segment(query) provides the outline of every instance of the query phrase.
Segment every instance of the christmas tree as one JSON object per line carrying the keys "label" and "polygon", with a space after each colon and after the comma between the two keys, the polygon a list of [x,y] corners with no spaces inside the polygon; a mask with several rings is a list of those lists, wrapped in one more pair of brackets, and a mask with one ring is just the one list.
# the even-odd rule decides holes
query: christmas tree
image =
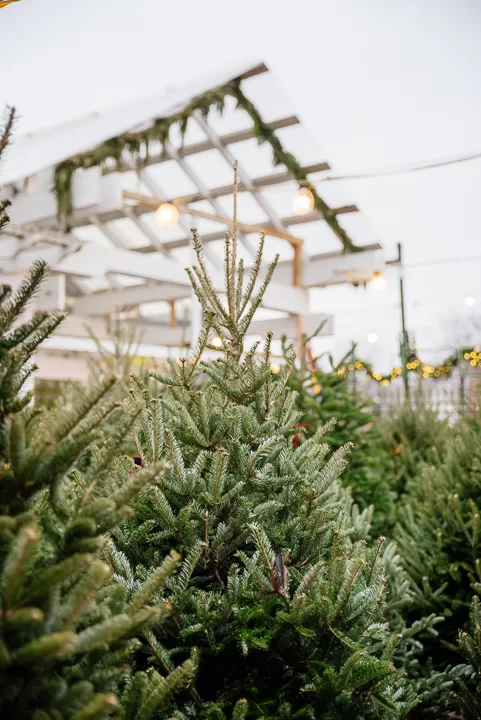
{"label": "christmas tree", "polygon": [[[349,456],[349,462],[341,478],[344,486],[351,488],[354,500],[363,508],[372,504],[376,509],[374,516],[374,530],[381,526],[386,533],[393,520],[394,504],[394,494],[389,485],[389,475],[387,471],[390,459],[367,403],[358,392],[349,386],[348,376],[340,371],[349,356],[353,354],[354,348],[336,365],[331,356],[328,357],[329,369],[324,369],[321,365],[322,356],[314,358],[308,345],[320,329],[310,337],[304,337],[302,345],[303,351],[300,366],[293,368],[288,383],[297,393],[296,406],[302,414],[301,421],[303,432],[298,437],[297,442],[302,443],[302,437],[311,437],[318,429],[335,417],[336,421],[326,439],[335,451],[350,441],[353,446]],[[289,345],[283,340],[284,353],[289,352]]]}
{"label": "christmas tree", "polygon": [[405,566],[411,579],[414,603],[410,615],[414,620],[427,612],[435,612],[445,618],[440,630],[440,640],[432,639],[429,650],[437,668],[442,669],[461,660],[457,646],[458,633],[468,628],[471,599],[481,580],[480,500],[481,482],[481,454],[480,447],[481,427],[461,421],[450,433],[441,458],[434,463],[425,463],[407,484],[404,496],[400,499],[397,511],[398,521],[395,536]]}
{"label": "christmas tree", "polygon": [[420,467],[425,463],[437,463],[442,457],[450,441],[452,431],[447,421],[440,418],[437,413],[429,408],[419,404],[412,408],[409,404],[404,404],[398,408],[394,415],[384,418],[381,427],[381,443],[391,459],[391,463],[388,465],[389,485],[398,497],[405,492],[407,483],[419,473]]}
{"label": "christmas tree", "polygon": [[[109,557],[108,533],[131,514],[130,503],[162,469],[157,462],[147,470],[134,473],[131,460],[118,456],[118,449],[132,426],[140,419],[145,406],[132,401],[125,406],[114,437],[104,444],[101,437],[102,424],[117,404],[109,397],[114,382],[110,379],[83,396],[70,411],[58,407],[46,412],[31,404],[31,396],[21,391],[35,368],[31,357],[63,319],[62,313],[37,313],[22,322],[22,315],[45,277],[45,265],[38,261],[14,295],[8,286],[0,286],[0,716],[40,720],[91,720],[112,716],[146,720],[168,708],[168,699],[176,688],[189,682],[196,664],[190,659],[168,674],[155,671],[131,673],[130,662],[138,643],[137,636],[157,626],[169,612],[169,605],[163,601],[161,589],[180,561],[177,554],[171,553],[145,575],[144,583],[135,582],[128,588],[115,580],[114,572],[106,561]],[[93,455],[87,471],[80,473],[74,466],[87,448],[94,446]],[[0,152],[6,147],[15,117],[11,110],[0,140]],[[7,203],[1,203],[0,225],[5,228]]]}
{"label": "christmas tree", "polygon": [[[189,357],[171,363],[170,375],[155,375],[167,390],[160,399],[150,400],[150,421],[144,424],[137,441],[146,469],[165,457],[171,467],[155,488],[136,505],[136,516],[114,533],[116,546],[131,560],[124,573],[141,577],[172,546],[185,558],[178,576],[168,583],[166,596],[173,607],[172,617],[150,634],[144,650],[158,667],[169,668],[198,648],[199,672],[187,695],[180,699],[175,717],[322,718],[402,718],[416,702],[392,660],[397,640],[385,621],[385,579],[381,539],[372,546],[352,538],[343,494],[336,481],[346,466],[347,445],[330,454],[323,437],[332,431],[332,424],[320,429],[297,450],[292,443],[301,414],[296,410],[296,393],[287,386],[296,359],[291,351],[279,375],[271,372],[270,335],[259,352],[258,344],[246,350],[243,341],[275,268],[275,261],[260,281],[263,239],[246,283],[242,260],[238,260],[235,231],[225,242],[225,305],[216,291],[204,261],[201,244],[194,231],[194,247],[199,265],[188,271],[195,292],[204,311],[205,321],[196,349]],[[200,360],[205,348],[217,349],[221,338],[221,358],[210,361]],[[148,391],[139,384],[139,395],[148,397]],[[217,337],[214,347],[209,343],[213,332]]]}
{"label": "christmas tree", "polygon": [[460,690],[457,699],[463,717],[467,720],[480,720],[481,716],[481,604],[478,594],[473,599],[471,609],[469,631],[460,631],[459,642],[461,651],[469,663],[465,677],[459,680]]}

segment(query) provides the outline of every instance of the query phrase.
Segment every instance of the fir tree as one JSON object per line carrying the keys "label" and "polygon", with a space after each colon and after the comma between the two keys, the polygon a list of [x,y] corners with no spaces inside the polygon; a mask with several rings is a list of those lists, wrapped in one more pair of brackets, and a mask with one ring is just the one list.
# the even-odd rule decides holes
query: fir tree
{"label": "fir tree", "polygon": [[[131,461],[118,456],[118,448],[145,408],[141,403],[129,402],[110,442],[102,444],[99,431],[116,404],[109,396],[113,383],[110,379],[83,397],[71,411],[57,408],[46,413],[30,404],[31,397],[21,391],[34,369],[32,355],[63,319],[62,313],[38,313],[22,323],[22,314],[45,276],[45,265],[39,261],[14,296],[8,286],[0,286],[0,716],[40,720],[92,720],[112,716],[146,720],[167,709],[171,692],[191,679],[196,664],[190,660],[168,673],[141,672],[132,677],[129,664],[140,633],[150,632],[170,611],[162,596],[162,587],[179,563],[179,556],[172,552],[147,574],[143,583],[133,583],[129,589],[117,582],[107,561],[107,533],[131,514],[129,504],[161,470],[158,463],[143,471],[133,474]],[[87,472],[75,470],[76,461],[97,440],[97,447]],[[5,149],[15,113],[10,112],[0,143],[0,151]],[[8,222],[3,213],[0,222],[3,226]]]}
{"label": "fir tree", "polygon": [[[260,278],[263,239],[246,286],[242,261],[237,262],[235,234],[225,242],[225,306],[214,289],[205,264],[199,239],[194,231],[194,246],[199,264],[188,273],[206,317],[197,348],[190,357],[171,363],[171,375],[155,375],[167,389],[162,398],[150,400],[150,420],[144,424],[137,440],[147,469],[165,457],[171,467],[137,507],[136,517],[114,533],[116,545],[131,559],[124,575],[141,577],[172,546],[185,558],[178,576],[168,583],[167,596],[173,607],[173,616],[150,635],[143,651],[160,667],[171,667],[197,647],[201,656],[198,675],[174,717],[315,718],[402,718],[416,702],[392,661],[397,641],[385,621],[385,586],[382,539],[372,547],[351,537],[344,495],[336,482],[346,464],[347,445],[331,454],[322,437],[332,431],[332,424],[320,429],[297,450],[292,443],[301,414],[296,410],[296,393],[287,387],[295,359],[291,351],[279,375],[270,373],[270,335],[258,356],[258,345],[245,352],[243,343],[251,320],[276,266],[272,263],[263,282]],[[212,331],[223,340],[223,357],[204,363],[200,359]],[[139,383],[139,395],[149,395]]]}
{"label": "fir tree", "polygon": [[443,456],[433,464],[426,463],[406,486],[406,492],[399,502],[398,521],[395,537],[409,575],[415,604],[411,617],[417,618],[426,613],[435,612],[445,618],[441,631],[441,642],[433,640],[429,649],[436,667],[441,669],[460,660],[457,645],[458,632],[467,629],[472,595],[481,581],[480,499],[481,475],[480,429],[462,422],[451,431],[450,439],[443,450]]}
{"label": "fir tree", "polygon": [[464,719],[469,720],[481,720],[481,604],[478,594],[472,600],[469,631],[460,631],[459,642],[461,652],[469,663],[465,677],[459,680],[460,691],[456,698]]}
{"label": "fir tree", "polygon": [[[309,338],[305,337],[303,343],[303,355],[300,366],[293,368],[288,383],[297,393],[296,406],[302,414],[301,423],[304,427],[299,436],[299,442],[304,437],[311,437],[319,428],[335,417],[336,421],[326,439],[332,449],[337,450],[350,441],[353,446],[349,456],[349,462],[341,478],[343,486],[351,488],[354,500],[363,508],[370,505],[375,506],[374,531],[381,527],[383,532],[387,532],[393,520],[395,495],[389,484],[389,455],[383,444],[383,440],[367,403],[359,393],[350,388],[347,375],[339,371],[353,353],[354,347],[337,365],[329,355],[330,369],[323,369],[320,363],[323,356],[313,359],[308,343],[318,334],[318,330]],[[283,344],[284,354],[290,350],[285,339]]]}
{"label": "fir tree", "polygon": [[415,477],[424,463],[436,463],[441,459],[449,443],[451,435],[451,429],[447,421],[440,419],[436,412],[420,404],[415,407],[406,404],[399,407],[393,416],[384,418],[381,427],[381,444],[389,454],[392,462],[385,469],[389,477],[389,485],[398,497],[405,492],[407,483]]}

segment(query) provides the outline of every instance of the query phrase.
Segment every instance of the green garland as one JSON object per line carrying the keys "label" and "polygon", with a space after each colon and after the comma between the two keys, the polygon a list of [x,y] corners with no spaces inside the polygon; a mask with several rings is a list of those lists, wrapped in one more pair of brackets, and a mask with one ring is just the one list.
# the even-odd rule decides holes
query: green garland
{"label": "green garland", "polygon": [[163,148],[168,141],[173,126],[178,126],[184,138],[190,120],[195,112],[201,112],[206,119],[214,106],[221,114],[224,110],[226,97],[231,96],[237,101],[237,108],[244,110],[252,120],[254,131],[259,143],[267,142],[272,148],[274,166],[283,165],[296,179],[300,186],[308,186],[314,196],[314,207],[324,217],[325,221],[342,243],[344,252],[354,252],[362,249],[354,244],[337,220],[335,211],[319,196],[315,189],[309,182],[307,176],[299,162],[291,153],[287,152],[271,126],[265,122],[252,102],[246,97],[241,88],[241,81],[237,79],[207,92],[195,98],[179,112],[167,117],[157,118],[150,127],[139,132],[128,132],[104,142],[92,150],[77,155],[62,162],[55,167],[53,191],[57,200],[57,213],[60,222],[65,222],[73,212],[71,191],[73,174],[80,168],[86,169],[96,166],[102,166],[109,160],[115,162],[119,170],[123,169],[122,157],[125,152],[131,153],[139,169],[149,158],[149,147],[152,142],[160,142]]}
{"label": "green garland", "polygon": [[[406,364],[406,370],[410,373],[415,373],[424,379],[445,379],[450,377],[455,369],[464,361],[472,367],[481,367],[481,352],[475,347],[473,348],[463,348],[458,352],[454,353],[445,359],[440,365],[436,366],[424,363],[419,359],[415,353],[411,353]],[[372,365],[357,357],[347,364],[341,365],[337,370],[338,375],[343,376],[351,372],[363,372],[367,381],[373,380],[383,387],[388,385],[403,375],[401,366],[393,367],[389,374],[383,374],[373,370]]]}
{"label": "green garland", "polygon": [[296,179],[300,186],[309,187],[314,198],[314,207],[323,216],[325,221],[340,240],[346,253],[362,250],[354,244],[337,220],[335,212],[318,194],[314,186],[308,182],[308,178],[301,165],[293,155],[285,150],[272,127],[265,122],[252,102],[247,99],[240,86],[240,82],[236,82],[235,95],[238,106],[247,112],[253,123],[255,133],[260,143],[268,142],[272,148],[274,164],[275,166],[283,164],[286,168]]}

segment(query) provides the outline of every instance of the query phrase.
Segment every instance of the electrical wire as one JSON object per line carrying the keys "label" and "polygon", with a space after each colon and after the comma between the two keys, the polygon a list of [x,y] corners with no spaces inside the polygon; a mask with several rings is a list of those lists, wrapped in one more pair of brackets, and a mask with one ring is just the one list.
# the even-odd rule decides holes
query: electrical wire
{"label": "electrical wire", "polygon": [[415,263],[405,264],[403,262],[403,268],[408,269],[429,266],[448,264],[455,264],[467,262],[474,262],[481,261],[481,255],[476,256],[459,257],[445,258],[441,258],[430,260],[423,261]]}
{"label": "electrical wire", "polygon": [[315,180],[315,184],[333,181],[371,179],[394,175],[399,175],[417,172],[443,167],[449,166],[474,160],[481,159],[481,152],[463,156],[455,158],[436,161],[430,163],[410,165],[398,167],[387,168],[383,168],[362,172],[339,175],[332,175],[320,178]]}

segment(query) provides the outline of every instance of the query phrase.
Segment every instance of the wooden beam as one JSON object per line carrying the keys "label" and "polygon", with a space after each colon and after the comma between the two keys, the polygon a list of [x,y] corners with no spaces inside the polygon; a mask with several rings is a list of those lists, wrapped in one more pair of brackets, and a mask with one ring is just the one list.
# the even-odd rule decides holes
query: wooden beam
{"label": "wooden beam", "polygon": [[[205,140],[197,143],[178,148],[179,155],[184,158],[193,155],[208,151],[215,148],[213,143],[209,140]],[[251,128],[227,134],[220,137],[223,144],[228,145],[239,143],[247,140],[256,138],[255,131]],[[268,123],[274,130],[282,129],[300,124],[299,120],[294,114]],[[163,151],[156,154],[152,154],[145,162],[144,167],[160,163],[167,162],[171,159],[167,152]],[[103,168],[103,174],[105,175],[119,171],[116,167]],[[329,165],[325,169],[330,170]]]}
{"label": "wooden beam", "polygon": [[[74,312],[81,315],[97,316],[107,314],[113,305],[119,309],[125,309],[146,303],[174,300],[190,297],[190,286],[183,286],[169,282],[158,284],[147,284],[109,291],[102,291],[75,298]],[[338,252],[321,254],[308,258],[304,271],[303,283],[309,287],[321,287],[346,282],[347,271],[357,267],[367,278],[376,269],[382,270],[383,262],[380,245],[373,245],[358,253],[346,255]],[[292,289],[293,264],[290,260],[279,263],[274,276],[274,287]],[[336,274],[336,269],[343,272]]]}
{"label": "wooden beam", "polygon": [[[75,298],[74,309],[75,313],[88,316],[100,316],[109,314],[113,308],[119,310],[145,303],[174,300],[191,297],[191,285],[172,284],[167,281],[160,284],[145,285],[95,293]],[[293,288],[290,282],[286,285],[277,283],[275,274],[274,281],[270,283],[265,293],[262,305],[267,308],[287,312],[298,312],[305,313],[309,312],[309,302],[307,292],[302,288]],[[224,292],[224,281],[223,274],[217,271],[212,271],[211,276],[217,291]]]}
{"label": "wooden beam", "polygon": [[175,300],[170,300],[169,303],[170,307],[169,322],[169,327],[171,328],[175,328],[177,327],[177,323],[175,307]]}
{"label": "wooden beam", "polygon": [[[232,194],[232,184],[215,187],[206,194],[199,192],[176,198],[178,202],[193,203],[208,199],[227,196]],[[252,184],[256,190],[267,188],[288,182],[295,178],[289,171],[257,177],[252,179]],[[321,162],[304,167],[303,170],[306,174],[310,174],[324,171],[329,169],[329,164]],[[238,187],[238,192],[244,192],[249,190],[240,179]]]}
{"label": "wooden beam", "polygon": [[182,266],[175,260],[164,256],[159,253],[153,258],[131,250],[124,250],[116,248],[106,248],[90,242],[81,246],[73,246],[71,251],[67,251],[63,248],[50,248],[36,249],[21,253],[15,259],[4,264],[3,269],[4,273],[15,273],[27,270],[37,259],[44,259],[49,265],[52,271],[70,275],[89,278],[108,274],[118,274],[158,282],[174,283],[181,285],[190,286],[187,274]]}
{"label": "wooden beam", "polygon": [[[165,322],[150,322],[143,320],[133,322],[125,320],[124,325],[128,336],[131,328],[135,327],[137,341],[145,344],[163,346],[181,346],[184,332],[182,327],[172,328]],[[108,331],[108,324],[104,319],[84,317],[77,315],[70,315],[59,327],[55,333],[55,338],[73,338],[85,340],[91,338],[87,328],[91,328],[97,338],[103,342],[112,340],[112,336]],[[254,320],[249,327],[249,335],[265,335],[269,332],[273,332],[275,337],[279,338],[283,335],[293,338],[296,332],[296,318],[290,314],[289,316],[258,321]],[[326,336],[333,334],[334,322],[333,316],[322,313],[305,315],[305,322],[306,332],[313,333],[326,320],[320,335]],[[189,330],[186,329],[185,345],[190,343]]]}
{"label": "wooden beam", "polygon": [[[240,231],[247,233],[263,233],[275,237],[286,240],[294,247],[303,245],[303,240],[288,233],[273,228],[268,225],[253,224],[249,224],[238,222],[237,226]],[[209,213],[199,210],[179,201],[172,201],[181,213],[218,222],[232,228],[234,223],[229,217],[214,213]],[[140,204],[152,208],[156,208],[163,202],[158,199],[140,194],[124,190],[123,197],[127,199],[133,200]]]}
{"label": "wooden beam", "polygon": [[74,309],[75,314],[87,316],[102,315],[108,313],[109,301],[116,308],[122,310],[146,303],[167,301],[188,297],[190,293],[189,287],[166,282],[161,284],[147,284],[123,288],[122,290],[115,290],[111,292],[103,291],[75,298]]}
{"label": "wooden beam", "polygon": [[[224,197],[232,194],[232,183],[209,190],[209,198],[200,191],[175,198],[176,202],[192,203],[206,199]],[[288,172],[283,172],[255,178],[251,181],[257,190],[287,182],[293,178]],[[295,225],[325,219],[319,213],[315,212],[302,216],[292,216],[280,219],[284,225]],[[104,223],[124,216],[126,209],[120,207],[98,212],[100,217]],[[87,214],[75,214],[71,219],[71,228],[79,227],[90,224]],[[149,187],[149,191],[155,196],[162,197],[165,202],[171,201],[161,193],[153,191],[153,181],[143,169],[141,177]],[[327,163],[318,163],[312,165],[304,166],[303,169],[306,174],[316,173],[330,168]],[[336,215],[348,213],[357,212],[358,208],[353,204],[332,209]],[[133,206],[128,209],[134,215],[138,217],[151,211],[150,207]],[[208,241],[223,238],[223,232],[207,235]],[[239,191],[247,191],[246,187],[240,181]],[[111,171],[121,176],[117,169],[111,169]],[[185,241],[183,239],[174,242],[181,243]],[[52,210],[52,217],[55,215]],[[146,246],[147,251],[150,246]]]}

